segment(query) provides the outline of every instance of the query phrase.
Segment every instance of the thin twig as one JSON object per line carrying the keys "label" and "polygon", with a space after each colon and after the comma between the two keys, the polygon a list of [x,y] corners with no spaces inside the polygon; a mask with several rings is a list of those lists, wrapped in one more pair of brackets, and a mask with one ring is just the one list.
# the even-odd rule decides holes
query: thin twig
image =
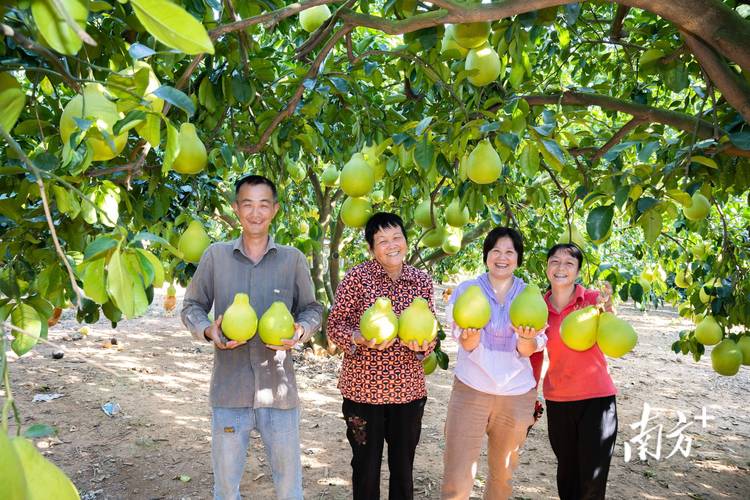
{"label": "thin twig", "polygon": [[592,164],[596,163],[613,147],[619,143],[631,131],[643,122],[643,120],[638,118],[633,118],[621,128],[598,150],[593,154],[590,160]]}
{"label": "thin twig", "polygon": [[31,39],[25,36],[6,24],[0,23],[0,30],[4,36],[11,37],[19,44],[25,48],[41,55],[50,65],[56,69],[58,74],[66,81],[71,88],[77,92],[80,92],[80,86],[76,80],[62,63],[58,57],[53,54],[50,50],[40,45]]}
{"label": "thin twig", "polygon": [[77,22],[70,14],[61,0],[52,0],[54,8],[63,18],[65,22],[76,34],[84,43],[93,46],[97,46],[96,42]]}
{"label": "thin twig", "polygon": [[291,115],[304,94],[305,86],[305,81],[315,79],[320,71],[320,67],[328,54],[339,40],[353,29],[349,26],[344,26],[342,29],[333,35],[319,53],[307,73],[300,82],[294,95],[289,101],[284,109],[276,115],[268,126],[264,131],[257,143],[241,149],[245,152],[252,153],[256,153],[262,149],[277,126],[285,119]]}

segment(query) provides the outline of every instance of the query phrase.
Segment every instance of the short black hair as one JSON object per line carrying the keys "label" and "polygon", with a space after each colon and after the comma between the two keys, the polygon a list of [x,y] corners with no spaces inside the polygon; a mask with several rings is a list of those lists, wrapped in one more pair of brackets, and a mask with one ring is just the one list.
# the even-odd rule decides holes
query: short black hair
{"label": "short black hair", "polygon": [[399,227],[408,243],[407,235],[402,218],[396,214],[387,212],[377,212],[370,217],[365,226],[365,238],[371,250],[374,245],[374,237],[376,233],[382,229],[393,227]]}
{"label": "short black hair", "polygon": [[576,244],[572,243],[561,243],[555,245],[548,250],[547,255],[547,261],[556,253],[561,250],[564,251],[577,260],[578,264],[578,270],[580,270],[582,266],[583,258],[583,252]]}
{"label": "short black hair", "polygon": [[275,184],[269,179],[265,177],[260,175],[251,174],[242,177],[235,182],[235,200],[239,193],[241,187],[246,184],[253,186],[254,185],[266,185],[271,189],[273,197],[274,202],[278,202],[278,198],[277,191]]}
{"label": "short black hair", "polygon": [[510,238],[518,256],[517,261],[517,265],[520,266],[523,261],[523,254],[524,248],[522,235],[516,230],[512,228],[503,226],[497,226],[489,232],[485,238],[483,245],[483,260],[486,266],[489,252],[493,249],[495,245],[500,238],[506,237]]}

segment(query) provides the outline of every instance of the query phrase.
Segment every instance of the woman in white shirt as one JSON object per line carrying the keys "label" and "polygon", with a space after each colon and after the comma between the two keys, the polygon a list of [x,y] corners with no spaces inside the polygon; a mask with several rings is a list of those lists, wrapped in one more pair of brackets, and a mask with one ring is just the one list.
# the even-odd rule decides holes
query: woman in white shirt
{"label": "woman in white shirt", "polygon": [[459,328],[454,322],[451,331],[459,345],[454,380],[445,427],[444,471],[441,498],[445,500],[467,500],[471,493],[484,436],[488,437],[488,462],[489,472],[485,487],[484,499],[508,499],[512,492],[511,481],[512,473],[518,462],[518,451],[525,440],[528,428],[532,425],[537,393],[535,380],[529,358],[532,353],[544,350],[547,336],[530,328],[513,328],[509,318],[510,303],[527,285],[513,273],[523,261],[523,242],[520,233],[509,227],[496,227],[487,234],[483,246],[483,254],[487,272],[474,279],[461,283],[453,293],[447,311],[447,317],[452,319],[452,309],[456,299],[470,286],[478,285],[490,303],[492,312],[490,322],[481,330]]}

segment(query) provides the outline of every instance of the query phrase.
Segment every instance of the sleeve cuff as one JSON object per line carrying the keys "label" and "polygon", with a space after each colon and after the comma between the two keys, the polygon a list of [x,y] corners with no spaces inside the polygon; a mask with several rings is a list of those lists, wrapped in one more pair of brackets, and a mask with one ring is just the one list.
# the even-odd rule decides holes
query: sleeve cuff
{"label": "sleeve cuff", "polygon": [[206,320],[198,323],[192,333],[195,339],[206,343],[206,339],[204,335],[205,329],[211,326],[212,324],[210,321]]}

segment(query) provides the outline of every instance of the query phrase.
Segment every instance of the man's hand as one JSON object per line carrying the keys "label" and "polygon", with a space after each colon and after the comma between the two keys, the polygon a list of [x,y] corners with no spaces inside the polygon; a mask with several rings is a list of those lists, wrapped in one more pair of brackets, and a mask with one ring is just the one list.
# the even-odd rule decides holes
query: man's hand
{"label": "man's hand", "polygon": [[472,352],[479,345],[481,336],[481,330],[468,328],[463,330],[459,338],[459,341],[463,349],[469,352]]}
{"label": "man's hand", "polygon": [[204,336],[208,339],[212,340],[216,348],[224,350],[230,349],[234,349],[246,343],[243,341],[228,340],[223,334],[220,327],[223,315],[220,315],[204,332]]}
{"label": "man's hand", "polygon": [[431,342],[424,340],[421,346],[417,341],[413,340],[407,343],[403,342],[401,343],[411,350],[415,352],[423,352],[428,350],[430,346]]}
{"label": "man's hand", "polygon": [[267,348],[278,351],[285,351],[291,349],[298,343],[301,341],[304,335],[304,327],[296,322],[294,326],[295,333],[292,339],[281,339],[282,345],[275,345],[265,344]]}
{"label": "man's hand", "polygon": [[356,330],[352,335],[352,340],[355,344],[363,346],[368,348],[382,351],[387,349],[395,343],[398,338],[396,337],[388,341],[378,344],[375,339],[369,340],[369,341],[363,338],[359,330]]}

